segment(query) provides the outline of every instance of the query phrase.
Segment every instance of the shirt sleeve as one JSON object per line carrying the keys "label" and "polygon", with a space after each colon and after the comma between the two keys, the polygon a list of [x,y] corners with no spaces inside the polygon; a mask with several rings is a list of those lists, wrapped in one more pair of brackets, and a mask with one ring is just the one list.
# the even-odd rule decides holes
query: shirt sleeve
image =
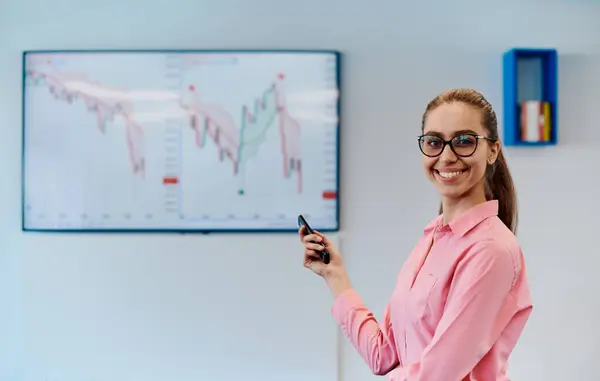
{"label": "shirt sleeve", "polygon": [[487,241],[476,244],[465,256],[457,266],[450,288],[445,309],[431,342],[425,349],[420,361],[401,368],[398,379],[404,381],[454,381],[461,380],[468,376],[478,363],[492,347],[512,317],[518,306],[511,292],[516,278],[516,269],[513,254],[507,246],[498,242]]}
{"label": "shirt sleeve", "polygon": [[359,296],[354,290],[350,289],[345,291],[336,298],[332,310],[332,314],[348,338],[375,375],[385,375],[393,369],[399,364],[390,318],[389,305],[385,309],[383,322],[379,324],[371,312],[364,305]]}

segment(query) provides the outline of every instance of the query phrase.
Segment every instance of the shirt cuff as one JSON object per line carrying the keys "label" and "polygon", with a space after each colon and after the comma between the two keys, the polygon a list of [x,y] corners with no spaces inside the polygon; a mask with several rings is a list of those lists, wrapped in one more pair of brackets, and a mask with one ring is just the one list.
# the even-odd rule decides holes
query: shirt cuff
{"label": "shirt cuff", "polygon": [[338,324],[342,324],[346,315],[353,309],[359,306],[363,305],[362,301],[360,297],[356,291],[352,289],[348,289],[343,292],[335,299],[332,307],[331,312],[334,318],[338,323]]}

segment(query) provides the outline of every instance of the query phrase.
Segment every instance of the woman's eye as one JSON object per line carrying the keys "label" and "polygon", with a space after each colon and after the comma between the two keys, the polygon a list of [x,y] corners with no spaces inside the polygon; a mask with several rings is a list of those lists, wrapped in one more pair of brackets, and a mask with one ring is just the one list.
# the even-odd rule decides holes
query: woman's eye
{"label": "woman's eye", "polygon": [[470,136],[460,136],[455,138],[455,142],[458,144],[463,146],[468,145],[474,144],[474,138]]}

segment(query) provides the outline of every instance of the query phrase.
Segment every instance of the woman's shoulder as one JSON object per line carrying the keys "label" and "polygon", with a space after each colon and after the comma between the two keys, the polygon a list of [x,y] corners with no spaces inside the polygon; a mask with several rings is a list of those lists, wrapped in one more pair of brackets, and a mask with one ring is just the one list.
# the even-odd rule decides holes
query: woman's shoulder
{"label": "woman's shoulder", "polygon": [[516,236],[498,217],[491,218],[479,227],[480,231],[472,237],[473,239],[470,246],[471,251],[470,256],[478,256],[480,262],[484,262],[488,268],[494,268],[497,273],[502,273],[512,277],[512,291],[518,306],[527,307],[532,305],[530,292],[527,278],[527,274],[524,254]]}
{"label": "woman's shoulder", "polygon": [[472,231],[471,239],[484,245],[506,247],[507,249],[519,251],[521,250],[519,242],[516,236],[502,221],[499,217],[495,216],[485,221]]}
{"label": "woman's shoulder", "polygon": [[470,253],[484,255],[488,257],[510,257],[512,261],[518,262],[522,256],[522,252],[521,247],[514,233],[497,217],[492,217],[481,223],[460,239],[463,245],[459,245],[464,249],[463,255]]}
{"label": "woman's shoulder", "polygon": [[515,280],[521,276],[523,268],[523,252],[515,234],[498,218],[494,217],[488,219],[471,231],[469,235],[464,237],[470,241],[466,244],[464,257],[471,257],[478,256],[479,260],[495,266],[502,266],[513,274]]}

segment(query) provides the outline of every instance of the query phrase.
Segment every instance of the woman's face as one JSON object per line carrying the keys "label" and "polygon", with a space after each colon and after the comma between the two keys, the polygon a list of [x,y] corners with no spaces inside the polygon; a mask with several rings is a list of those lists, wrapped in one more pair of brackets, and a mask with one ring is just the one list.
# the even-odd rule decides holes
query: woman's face
{"label": "woman's face", "polygon": [[443,141],[451,140],[455,151],[459,154],[467,157],[458,156],[449,145],[445,146],[442,153],[436,157],[429,157],[422,154],[422,161],[425,172],[430,180],[438,190],[442,197],[449,198],[460,198],[477,191],[480,186],[483,193],[485,171],[487,166],[495,161],[500,148],[498,142],[493,142],[479,138],[475,136],[489,136],[481,123],[481,112],[466,104],[457,102],[443,104],[428,113],[426,119],[423,133],[425,136],[420,143],[423,150],[430,155],[437,154],[443,145]]}

